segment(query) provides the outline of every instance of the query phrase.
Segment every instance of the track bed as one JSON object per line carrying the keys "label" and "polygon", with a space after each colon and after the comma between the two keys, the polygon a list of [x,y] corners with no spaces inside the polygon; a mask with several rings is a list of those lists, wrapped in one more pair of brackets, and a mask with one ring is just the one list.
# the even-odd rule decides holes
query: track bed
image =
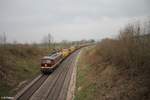
{"label": "track bed", "polygon": [[62,62],[54,72],[49,75],[41,75],[41,77],[37,80],[29,87],[22,93],[21,94],[16,96],[15,99],[18,100],[66,100],[67,92],[68,92],[68,88],[70,81],[73,70],[73,69],[75,62],[77,56],[80,50],[77,50]]}

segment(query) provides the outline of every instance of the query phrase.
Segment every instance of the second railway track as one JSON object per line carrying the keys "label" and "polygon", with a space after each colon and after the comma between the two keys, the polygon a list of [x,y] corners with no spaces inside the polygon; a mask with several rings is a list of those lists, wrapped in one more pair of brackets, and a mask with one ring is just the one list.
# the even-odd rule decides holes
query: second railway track
{"label": "second railway track", "polygon": [[76,58],[76,57],[80,50],[78,50],[72,54],[59,65],[59,66],[52,74],[48,75],[41,75],[41,77],[37,80],[21,94],[16,98],[14,99],[17,100],[60,100],[61,97],[61,100],[65,100],[66,98],[68,87],[70,80],[72,72],[74,65],[75,64],[73,64]]}
{"label": "second railway track", "polygon": [[48,77],[48,75],[42,75],[38,78],[40,79],[38,79],[33,83],[35,84],[33,84],[26,90],[17,98],[15,99],[18,100],[28,100],[33,94],[42,84]]}

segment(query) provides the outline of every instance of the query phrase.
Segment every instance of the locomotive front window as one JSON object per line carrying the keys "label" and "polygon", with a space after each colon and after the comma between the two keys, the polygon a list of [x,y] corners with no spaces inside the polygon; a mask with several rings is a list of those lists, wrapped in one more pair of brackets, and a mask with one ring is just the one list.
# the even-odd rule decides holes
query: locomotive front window
{"label": "locomotive front window", "polygon": [[50,63],[52,62],[48,59],[44,59],[43,58],[42,63]]}

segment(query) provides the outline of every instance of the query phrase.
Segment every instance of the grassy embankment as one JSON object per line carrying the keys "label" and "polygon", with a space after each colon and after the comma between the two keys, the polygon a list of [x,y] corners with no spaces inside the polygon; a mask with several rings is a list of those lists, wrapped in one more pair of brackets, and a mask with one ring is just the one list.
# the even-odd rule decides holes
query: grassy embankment
{"label": "grassy embankment", "polygon": [[[148,32],[149,26],[144,26],[144,28],[138,25],[128,25],[125,29],[121,31],[117,38],[113,39],[105,39],[98,43],[97,44],[95,48],[89,48],[84,51],[81,56],[80,59],[78,66],[77,74],[77,78],[76,93],[75,100],[150,100],[150,46],[150,32]],[[147,32],[148,34],[145,33]]]}
{"label": "grassy embankment", "polygon": [[0,48],[0,96],[10,96],[14,95],[23,84],[30,80],[38,74],[40,73],[39,70],[40,62],[40,57],[46,54],[44,48],[40,48],[36,46],[30,45],[1,45]]}
{"label": "grassy embankment", "polygon": [[93,47],[89,47],[91,48],[84,48],[82,51],[78,61],[77,71],[77,75],[76,88],[75,100],[92,100],[94,95],[95,88],[95,84],[94,83],[95,79],[91,76],[94,76],[92,75],[94,71],[91,66],[89,62],[88,64],[88,57],[91,50],[93,50]]}

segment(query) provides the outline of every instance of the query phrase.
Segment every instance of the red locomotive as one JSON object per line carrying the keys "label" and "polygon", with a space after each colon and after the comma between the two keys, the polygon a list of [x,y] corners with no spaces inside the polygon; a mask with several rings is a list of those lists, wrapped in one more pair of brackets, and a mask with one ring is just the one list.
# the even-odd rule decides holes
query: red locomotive
{"label": "red locomotive", "polygon": [[52,72],[57,66],[57,65],[62,59],[62,55],[59,53],[55,53],[49,56],[44,56],[41,60],[41,72],[46,73]]}

